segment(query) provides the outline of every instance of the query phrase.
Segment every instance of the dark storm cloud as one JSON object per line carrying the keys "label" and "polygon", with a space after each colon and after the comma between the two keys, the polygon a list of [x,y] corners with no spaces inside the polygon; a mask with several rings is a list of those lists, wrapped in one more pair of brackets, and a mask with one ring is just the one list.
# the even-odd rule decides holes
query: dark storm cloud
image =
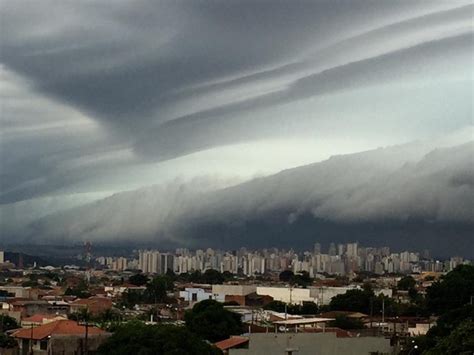
{"label": "dark storm cloud", "polygon": [[[471,32],[462,35],[428,43],[377,57],[347,64],[299,79],[287,89],[201,112],[170,121],[147,133],[137,144],[138,151],[158,159],[172,158],[178,155],[234,141],[256,139],[270,125],[278,123],[278,118],[273,117],[269,120],[247,121],[242,125],[243,120],[238,113],[272,107],[303,99],[352,89],[414,78],[427,80],[433,77],[449,74],[451,69],[465,66],[472,61],[473,42]],[[277,130],[276,126],[271,126],[272,130]],[[190,137],[186,132],[194,132]],[[430,65],[426,66],[427,61]]]}
{"label": "dark storm cloud", "polygon": [[[463,2],[446,5],[433,2],[330,1],[268,2],[240,1],[222,2],[161,2],[143,1],[131,3],[106,4],[101,2],[74,3],[54,2],[24,3],[4,2],[2,9],[2,39],[1,58],[7,67],[32,80],[38,91],[76,107],[123,134],[134,136],[155,127],[158,135],[170,135],[159,131],[161,123],[178,118],[170,114],[181,102],[173,99],[173,93],[192,86],[231,76],[241,76],[248,72],[264,71],[273,66],[284,66],[331,44],[366,31],[432,12],[437,12],[460,6]],[[194,147],[171,147],[166,142],[160,143],[161,137],[139,136],[139,140],[156,143],[165,156],[173,156],[192,151]],[[173,139],[185,142],[187,137],[181,133]],[[288,100],[288,95],[284,93],[275,97]],[[251,109],[252,102],[238,104]],[[238,111],[239,107],[230,103],[229,109]],[[260,101],[267,102],[264,96],[255,103],[258,108]],[[298,92],[294,92],[291,99],[299,99]],[[227,112],[225,105],[218,114]],[[205,109],[196,115],[207,115]],[[227,143],[237,138],[229,136]],[[196,142],[197,150],[203,143]],[[217,131],[211,125],[210,132]]]}
{"label": "dark storm cloud", "polygon": [[[43,240],[69,238],[73,240],[127,240],[132,234],[136,239],[161,241],[172,239],[182,244],[192,244],[202,227],[209,224],[220,225],[230,229],[254,221],[265,221],[276,213],[280,216],[271,222],[282,226],[296,222],[300,217],[309,213],[316,218],[337,223],[394,222],[403,223],[410,219],[423,220],[432,223],[462,223],[470,226],[474,223],[473,142],[436,149],[432,147],[444,143],[438,142],[421,142],[335,157],[323,162],[287,170],[277,174],[222,189],[209,188],[209,180],[195,180],[188,183],[177,181],[167,185],[154,186],[118,194],[95,203],[65,211],[38,220],[29,226],[29,233]],[[210,233],[207,237],[209,242],[215,243],[223,235]],[[246,238],[243,231],[240,238]],[[262,229],[263,235],[269,231]]]}
{"label": "dark storm cloud", "polygon": [[[364,147],[400,142],[460,129],[472,123],[472,1],[381,1],[377,0],[339,1],[95,1],[2,1],[0,6],[1,117],[0,158],[0,202],[7,212],[0,223],[10,219],[12,228],[25,219],[19,211],[34,210],[34,218],[49,214],[44,202],[56,211],[80,204],[80,193],[114,193],[161,182],[166,169],[176,174],[177,159],[170,162],[157,162],[212,148],[224,150],[222,146],[244,142],[263,141],[271,148],[273,138],[293,140],[288,146],[309,136],[315,141],[334,138],[336,142],[349,141],[345,152],[358,150],[356,140],[368,142]],[[307,208],[316,214],[350,215],[349,209],[361,205],[334,194],[334,201],[323,209]],[[174,185],[163,199],[152,194],[156,204],[178,194],[177,208],[191,203],[198,193],[185,194]],[[187,161],[186,178],[196,176],[196,166],[225,165],[228,152],[204,165],[198,158]],[[80,234],[91,227],[87,216],[70,227]],[[468,171],[453,177],[452,183],[464,186],[472,174]],[[125,220],[121,213],[129,213],[118,204],[118,212],[110,209],[117,221]],[[273,148],[267,150],[263,165],[276,158]],[[160,228],[151,214],[148,235]],[[249,159],[252,149],[241,152],[241,160]],[[133,226],[137,228],[143,223],[134,214]],[[279,169],[298,165],[291,162],[279,164]],[[230,162],[228,171],[240,172]],[[113,235],[107,224],[101,231]],[[364,216],[365,211],[358,210],[353,216]],[[309,149],[300,142],[299,152]],[[224,185],[211,179],[213,187]],[[271,206],[285,202],[286,196]]]}

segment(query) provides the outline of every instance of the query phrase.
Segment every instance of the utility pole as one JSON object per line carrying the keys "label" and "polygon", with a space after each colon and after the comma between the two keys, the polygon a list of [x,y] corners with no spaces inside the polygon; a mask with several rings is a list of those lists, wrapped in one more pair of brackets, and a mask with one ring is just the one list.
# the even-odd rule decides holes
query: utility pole
{"label": "utility pole", "polygon": [[385,306],[384,297],[382,300],[382,323],[384,323],[385,317]]}
{"label": "utility pole", "polygon": [[31,323],[31,327],[30,330],[31,328],[30,337],[30,355],[33,355],[33,323]]}
{"label": "utility pole", "polygon": [[383,334],[383,330],[385,318],[385,311],[384,298],[382,298],[382,320],[383,321],[379,322],[378,332],[382,331],[382,335]]}
{"label": "utility pole", "polygon": [[85,325],[85,350],[84,354],[87,355],[88,355],[88,322],[86,318]]}
{"label": "utility pole", "polygon": [[370,326],[372,334],[373,334],[373,329],[372,325],[373,319],[373,297],[371,297],[370,300]]}
{"label": "utility pole", "polygon": [[[84,348],[82,352],[83,355],[88,355],[88,329],[89,325],[88,321],[89,315],[87,308],[83,314],[84,323],[83,321],[83,323],[85,327],[85,333],[84,344]],[[79,323],[79,324],[83,325],[80,323]]]}

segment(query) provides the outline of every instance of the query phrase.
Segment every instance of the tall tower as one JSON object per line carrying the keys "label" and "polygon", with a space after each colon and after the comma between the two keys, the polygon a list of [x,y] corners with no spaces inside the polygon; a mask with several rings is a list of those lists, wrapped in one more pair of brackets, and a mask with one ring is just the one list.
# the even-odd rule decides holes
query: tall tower
{"label": "tall tower", "polygon": [[90,241],[86,241],[84,244],[84,260],[86,263],[86,269],[85,278],[87,282],[90,282],[91,271],[92,251],[92,245]]}
{"label": "tall tower", "polygon": [[315,243],[314,246],[314,255],[322,254],[321,253],[321,244],[319,243]]}
{"label": "tall tower", "polygon": [[84,244],[84,252],[83,256],[84,260],[86,263],[88,268],[90,268],[90,264],[92,259],[92,245],[90,241],[86,241]]}

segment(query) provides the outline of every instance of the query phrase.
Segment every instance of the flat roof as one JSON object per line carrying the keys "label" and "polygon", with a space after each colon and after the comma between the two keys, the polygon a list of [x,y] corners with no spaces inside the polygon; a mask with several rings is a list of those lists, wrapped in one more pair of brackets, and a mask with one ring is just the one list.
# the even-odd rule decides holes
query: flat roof
{"label": "flat roof", "polygon": [[304,318],[300,319],[291,319],[287,320],[275,321],[274,324],[289,325],[308,324],[320,323],[334,320],[334,318]]}

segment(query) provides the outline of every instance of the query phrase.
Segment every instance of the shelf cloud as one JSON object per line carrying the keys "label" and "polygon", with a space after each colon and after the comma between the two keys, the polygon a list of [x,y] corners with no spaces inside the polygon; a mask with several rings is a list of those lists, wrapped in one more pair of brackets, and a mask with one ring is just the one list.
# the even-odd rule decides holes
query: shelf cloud
{"label": "shelf cloud", "polygon": [[[24,234],[28,224],[46,216],[100,201],[105,197],[158,185],[186,184],[204,179],[207,185],[197,184],[206,193],[290,168],[326,160],[333,155],[347,154],[414,141],[433,141],[438,136],[467,132],[473,123],[473,5],[471,0],[382,2],[374,0],[346,1],[194,1],[154,1],[114,2],[94,1],[71,3],[52,1],[2,1],[0,8],[0,97],[1,103],[0,192],[2,239]],[[367,198],[363,189],[347,200],[334,192],[326,202],[304,210],[320,218],[375,218],[371,210],[385,211],[378,201],[391,201],[393,214],[400,215],[398,199],[375,185]],[[459,181],[469,181],[472,171],[467,169],[446,183],[446,192]],[[454,205],[462,196],[455,193],[438,199]],[[437,219],[455,208],[437,209]],[[412,186],[420,193],[431,184]],[[11,221],[23,221],[17,231]],[[403,179],[391,182],[399,188]],[[299,214],[293,210],[291,220]]]}

